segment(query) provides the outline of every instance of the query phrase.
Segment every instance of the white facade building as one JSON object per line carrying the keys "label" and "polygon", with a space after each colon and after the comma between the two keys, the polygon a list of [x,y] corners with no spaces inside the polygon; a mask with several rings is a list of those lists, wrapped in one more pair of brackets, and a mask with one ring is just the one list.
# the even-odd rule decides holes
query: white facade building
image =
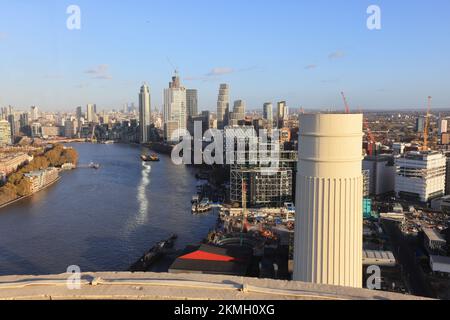
{"label": "white facade building", "polygon": [[148,85],[144,83],[140,88],[139,99],[139,117],[140,139],[140,143],[145,143],[149,142],[150,129],[151,119],[151,109],[150,90]]}
{"label": "white facade building", "polygon": [[448,120],[446,119],[439,119],[438,130],[439,130],[439,134],[447,133],[448,131]]}
{"label": "white facade building", "polygon": [[422,202],[426,202],[434,198],[444,195],[445,189],[446,165],[446,157],[441,153],[433,151],[427,151],[425,152],[408,152],[402,157],[396,159],[395,163],[397,172],[395,180],[395,192],[401,197],[416,198]]}
{"label": "white facade building", "polygon": [[[183,135],[183,134],[187,128],[187,112],[186,93],[186,89],[180,85],[180,81],[177,72],[173,78],[172,76],[172,82],[169,83],[169,88],[164,89],[164,120],[165,130],[164,135],[167,141],[174,142],[178,141],[178,137]],[[168,132],[168,130],[170,126],[171,132]],[[175,123],[177,124],[175,129],[174,124]],[[177,136],[176,132],[180,132]]]}
{"label": "white facade building", "polygon": [[87,110],[86,114],[87,120],[89,123],[95,122],[96,119],[95,114],[95,109],[96,109],[94,104],[87,104]]}
{"label": "white facade building", "polygon": [[362,288],[363,221],[362,207],[363,201],[362,148],[362,114],[305,114],[300,117],[299,148],[299,158],[297,180],[296,217],[294,255],[294,280],[298,281]]}
{"label": "white facade building", "polygon": [[219,92],[217,104],[217,126],[219,129],[223,129],[228,123],[227,119],[229,111],[229,86],[226,84],[221,84],[219,90]]}

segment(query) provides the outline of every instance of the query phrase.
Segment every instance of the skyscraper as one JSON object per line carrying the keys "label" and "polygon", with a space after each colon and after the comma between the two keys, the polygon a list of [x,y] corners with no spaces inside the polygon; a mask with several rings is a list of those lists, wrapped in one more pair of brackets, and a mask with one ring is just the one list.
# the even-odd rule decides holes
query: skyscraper
{"label": "skyscraper", "polygon": [[95,105],[93,104],[88,104],[87,106],[87,110],[86,115],[87,119],[86,120],[90,123],[94,122],[95,118]]}
{"label": "skyscraper", "polygon": [[34,106],[33,105],[30,109],[31,116],[31,120],[33,121],[37,121],[39,118],[39,112],[38,107]]}
{"label": "skyscraper", "polygon": [[6,120],[0,120],[0,146],[4,145],[11,144],[11,130],[9,122]]}
{"label": "skyscraper", "polygon": [[245,119],[245,101],[241,100],[235,100],[233,108],[233,112],[229,113],[229,125],[238,125],[240,121],[246,120]]}
{"label": "skyscraper", "polygon": [[265,103],[263,107],[263,118],[267,120],[269,127],[272,127],[273,123],[273,107],[272,103]]}
{"label": "skyscraper", "polygon": [[362,155],[362,114],[305,114],[300,117],[299,150],[299,158],[297,178],[296,217],[294,260],[294,280],[299,281],[362,288],[363,216],[362,212],[363,194]]}
{"label": "skyscraper", "polygon": [[277,103],[277,118],[278,128],[282,128],[284,125],[284,121],[287,120],[288,114],[288,108],[286,104],[286,101],[281,101]]}
{"label": "skyscraper", "polygon": [[7,119],[10,125],[11,136],[12,142],[13,140],[14,142],[17,131],[16,133],[17,128],[16,127],[16,123],[14,114],[9,114]]}
{"label": "skyscraper", "polygon": [[78,121],[82,118],[83,114],[82,111],[82,107],[80,106],[79,105],[76,109],[76,118]]}
{"label": "skyscraper", "polygon": [[187,114],[187,118],[190,118],[198,115],[198,94],[197,90],[193,89],[187,89],[186,92],[186,104]]}
{"label": "skyscraper", "polygon": [[151,105],[150,90],[148,85],[145,82],[141,87],[139,95],[139,115],[140,137],[140,142],[145,143],[149,142],[150,131],[151,117]]}
{"label": "skyscraper", "polygon": [[228,84],[221,84],[219,90],[218,100],[217,105],[217,125],[218,129],[222,129],[228,124],[229,102],[229,88]]}
{"label": "skyscraper", "polygon": [[20,115],[20,130],[22,130],[29,125],[29,120],[28,113],[23,113],[21,114]]}
{"label": "skyscraper", "polygon": [[177,71],[172,78],[172,80],[169,84],[169,88],[164,89],[164,134],[166,141],[173,141],[177,140],[175,131],[177,131],[179,135],[187,129],[186,96],[186,89],[180,85],[180,81]]}

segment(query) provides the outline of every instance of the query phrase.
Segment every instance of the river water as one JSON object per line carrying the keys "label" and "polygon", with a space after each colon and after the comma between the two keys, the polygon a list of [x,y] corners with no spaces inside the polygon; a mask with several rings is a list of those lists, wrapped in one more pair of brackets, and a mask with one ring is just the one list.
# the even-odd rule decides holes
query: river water
{"label": "river water", "polygon": [[195,171],[191,168],[174,165],[168,156],[161,155],[161,162],[151,163],[151,170],[145,169],[140,160],[141,148],[137,146],[114,144],[109,145],[93,144],[73,144],[80,156],[79,164],[87,164],[93,161],[102,165],[99,170],[89,169],[80,169],[63,173],[61,180],[54,185],[24,200],[0,210],[0,275],[23,274],[47,274],[64,273],[69,265],[78,265],[83,272],[92,271],[124,271],[155,243],[175,233],[179,236],[175,248],[180,249],[189,244],[197,243],[203,239],[214,225],[217,217],[213,215],[193,216],[190,211],[190,202],[192,195],[196,193]]}

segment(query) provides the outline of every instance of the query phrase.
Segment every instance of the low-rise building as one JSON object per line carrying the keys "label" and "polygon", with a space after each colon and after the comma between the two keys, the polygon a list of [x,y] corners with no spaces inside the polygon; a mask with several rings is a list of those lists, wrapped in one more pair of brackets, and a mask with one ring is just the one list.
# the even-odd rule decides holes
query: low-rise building
{"label": "low-rise building", "polygon": [[372,265],[383,266],[388,266],[392,267],[396,266],[396,260],[392,252],[390,251],[365,250],[363,252],[363,265],[367,265],[368,266]]}
{"label": "low-rise building", "polygon": [[424,239],[426,248],[430,251],[441,251],[446,244],[446,240],[443,237],[437,230],[429,228],[423,228],[424,235],[425,235]]}
{"label": "low-rise building", "polygon": [[49,185],[55,181],[59,178],[59,174],[58,169],[52,167],[44,170],[34,171],[30,173],[24,175],[24,178],[27,179],[30,185],[30,192],[33,193],[38,191],[44,188]]}
{"label": "low-rise building", "polygon": [[41,128],[41,132],[43,137],[52,137],[61,136],[61,127],[57,126],[42,126]]}
{"label": "low-rise building", "polygon": [[0,156],[0,172],[5,173],[3,174],[8,175],[11,173],[15,172],[20,166],[29,162],[34,158],[25,153],[17,153],[15,154],[7,154]]}
{"label": "low-rise building", "polygon": [[431,268],[433,272],[445,273],[450,274],[450,257],[444,256],[431,255],[430,258],[430,268]]}

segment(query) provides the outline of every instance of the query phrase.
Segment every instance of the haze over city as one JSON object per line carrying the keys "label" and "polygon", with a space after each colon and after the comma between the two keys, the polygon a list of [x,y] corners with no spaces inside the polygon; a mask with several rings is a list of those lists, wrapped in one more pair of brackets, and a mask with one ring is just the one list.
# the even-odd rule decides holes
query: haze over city
{"label": "haze over city", "polygon": [[194,2],[140,1],[115,2],[103,1],[76,1],[81,10],[81,30],[68,30],[66,26],[68,1],[22,1],[1,1],[0,38],[1,61],[0,104],[25,109],[34,104],[47,111],[69,111],[80,105],[96,103],[99,109],[118,109],[126,102],[137,102],[137,89],[144,81],[149,84],[152,95],[152,106],[161,109],[163,92],[174,69],[179,69],[181,80],[186,87],[198,89],[200,110],[215,110],[218,85],[223,82],[229,83],[231,99],[245,99],[249,110],[260,108],[265,101],[286,100],[292,109],[302,107],[307,109],[342,108],[342,101],[339,92],[345,90],[351,98],[352,106],[366,110],[413,108],[426,109],[426,96],[433,95],[435,109],[450,107],[450,95],[445,79],[450,71],[448,32],[450,4],[447,0],[433,0],[433,6],[424,1],[377,1],[382,10],[382,30],[368,30],[366,26],[366,10],[371,1],[270,1],[251,2],[233,1],[220,2],[203,0]]}

